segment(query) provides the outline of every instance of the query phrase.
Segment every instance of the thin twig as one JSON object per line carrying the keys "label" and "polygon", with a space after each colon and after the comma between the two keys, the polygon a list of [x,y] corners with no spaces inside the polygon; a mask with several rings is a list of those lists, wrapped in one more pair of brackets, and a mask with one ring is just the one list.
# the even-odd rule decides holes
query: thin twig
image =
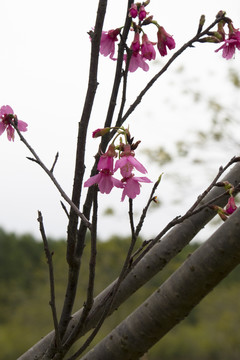
{"label": "thin twig", "polygon": [[146,206],[144,208],[142,212],[142,214],[139,220],[139,222],[137,226],[136,227],[136,231],[135,233],[137,238],[141,230],[145,219],[147,214],[147,212],[151,203],[152,203],[154,194],[161,180],[162,174],[158,179],[153,186],[149,199]]}
{"label": "thin twig", "polygon": [[69,214],[67,209],[65,205],[61,200],[60,203],[64,211],[68,218],[69,218]]}
{"label": "thin twig", "polygon": [[16,124],[12,122],[12,124],[17,132],[21,140],[33,155],[35,159],[31,158],[27,158],[30,160],[34,161],[39,164],[39,165],[46,173],[50,178],[60,193],[61,195],[65,200],[70,205],[73,210],[81,219],[89,229],[91,228],[91,224],[86,218],[79,210],[77,207],[70,199],[66,194],[57,181],[53,174],[45,165],[41,160],[35,151],[30,145],[21,133],[18,128]]}
{"label": "thin twig", "polygon": [[92,224],[91,235],[91,252],[89,266],[89,278],[87,294],[87,298],[83,308],[83,311],[78,323],[74,329],[63,345],[64,351],[67,351],[75,341],[77,336],[81,331],[83,327],[85,321],[92,307],[93,303],[93,295],[95,275],[96,260],[97,250],[96,243],[97,245],[97,222],[98,200],[97,202],[98,191],[95,187],[93,206]]}
{"label": "thin twig", "polygon": [[61,340],[60,340],[58,324],[57,314],[55,300],[55,288],[54,275],[52,258],[53,254],[49,249],[48,241],[46,235],[43,222],[43,218],[41,212],[42,211],[38,211],[38,217],[37,219],[39,223],[40,232],[41,234],[44,246],[44,249],[47,260],[49,270],[50,290],[51,299],[49,303],[51,307],[52,311],[53,323],[54,321],[55,336],[56,348],[59,349],[61,345]]}
{"label": "thin twig", "polygon": [[50,170],[51,173],[53,173],[55,166],[57,162],[59,156],[59,152],[57,152],[55,156],[55,158],[52,166]]}

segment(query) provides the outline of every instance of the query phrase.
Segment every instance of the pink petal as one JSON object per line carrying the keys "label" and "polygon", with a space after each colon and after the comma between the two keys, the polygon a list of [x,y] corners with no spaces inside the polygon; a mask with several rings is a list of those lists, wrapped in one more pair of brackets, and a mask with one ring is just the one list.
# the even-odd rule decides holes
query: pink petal
{"label": "pink petal", "polygon": [[127,163],[127,157],[125,156],[124,155],[121,159],[117,160],[115,165],[114,172],[118,170],[120,168],[124,167]]}
{"label": "pink petal", "polygon": [[123,183],[119,180],[113,177],[112,176],[112,180],[115,187],[120,188],[124,188],[124,187]]}
{"label": "pink petal", "polygon": [[84,187],[89,187],[99,182],[101,177],[100,173],[98,174],[97,174],[91,177],[84,183]]}
{"label": "pink petal", "polygon": [[0,114],[1,116],[7,114],[14,114],[14,112],[12,108],[8,105],[5,105],[1,107],[0,110]]}
{"label": "pink petal", "polygon": [[126,195],[130,198],[133,199],[140,193],[140,184],[133,178],[129,178],[126,182],[122,195],[121,201],[123,201]]}
{"label": "pink petal", "polygon": [[111,191],[114,185],[113,184],[112,177],[109,175],[103,174],[105,173],[99,173],[101,174],[101,178],[98,184],[100,192],[103,193],[109,194]]}
{"label": "pink petal", "polygon": [[5,131],[6,127],[3,122],[0,122],[0,134],[1,136],[4,131]]}
{"label": "pink petal", "polygon": [[101,156],[98,163],[97,168],[98,170],[107,169],[113,172],[113,157],[105,156]]}
{"label": "pink petal", "polygon": [[18,120],[17,125],[18,129],[23,132],[27,131],[28,124],[21,120]]}
{"label": "pink petal", "polygon": [[143,165],[135,158],[133,156],[129,156],[127,157],[129,162],[139,171],[142,173],[147,173],[147,171]]}
{"label": "pink petal", "polygon": [[133,179],[140,182],[151,183],[152,183],[152,181],[146,177],[134,177]]}
{"label": "pink petal", "polygon": [[10,125],[8,125],[6,131],[7,129],[7,137],[10,142],[11,140],[14,141],[14,128]]}

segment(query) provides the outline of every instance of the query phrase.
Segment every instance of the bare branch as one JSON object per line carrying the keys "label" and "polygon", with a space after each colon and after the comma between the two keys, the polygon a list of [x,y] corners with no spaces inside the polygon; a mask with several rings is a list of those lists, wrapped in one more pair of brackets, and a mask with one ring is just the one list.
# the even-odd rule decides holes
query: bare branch
{"label": "bare branch", "polygon": [[49,303],[51,307],[52,311],[53,323],[54,321],[55,336],[56,348],[59,349],[61,344],[61,340],[60,340],[58,324],[57,314],[55,300],[55,290],[54,275],[52,258],[53,254],[49,249],[48,242],[45,231],[43,222],[43,218],[41,213],[42,212],[38,211],[38,217],[37,219],[39,223],[39,226],[44,246],[44,249],[47,260],[49,271],[50,289],[51,299]]}
{"label": "bare branch", "polygon": [[12,122],[12,124],[17,132],[20,138],[20,139],[30,151],[33,154],[34,158],[27,158],[30,160],[35,162],[39,164],[40,166],[46,173],[50,178],[60,193],[61,195],[65,200],[71,207],[76,214],[78,216],[83,220],[85,224],[89,229],[91,228],[91,224],[86,218],[79,210],[77,207],[70,199],[66,194],[57,181],[53,174],[45,165],[41,160],[37,154],[27,141],[22,134],[18,129],[16,125]]}
{"label": "bare branch", "polygon": [[59,155],[58,151],[55,156],[55,158],[52,166],[50,170],[51,173],[53,173],[54,169],[58,159]]}

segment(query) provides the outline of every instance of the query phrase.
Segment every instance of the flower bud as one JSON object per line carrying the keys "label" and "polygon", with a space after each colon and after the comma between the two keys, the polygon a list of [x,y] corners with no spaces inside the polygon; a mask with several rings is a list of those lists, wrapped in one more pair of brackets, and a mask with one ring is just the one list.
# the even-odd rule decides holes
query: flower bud
{"label": "flower bud", "polygon": [[110,131],[110,128],[108,127],[104,128],[100,128],[99,130],[99,128],[94,131],[93,130],[92,137],[95,138],[96,138],[104,135]]}

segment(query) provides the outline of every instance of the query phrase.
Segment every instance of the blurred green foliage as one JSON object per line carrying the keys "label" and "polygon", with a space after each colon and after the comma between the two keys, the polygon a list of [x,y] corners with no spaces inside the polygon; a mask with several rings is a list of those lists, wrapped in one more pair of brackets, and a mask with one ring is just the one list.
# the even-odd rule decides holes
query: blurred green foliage
{"label": "blurred green foliage", "polygon": [[[42,243],[36,240],[30,235],[18,236],[12,233],[8,234],[0,228],[0,360],[12,360],[17,358],[53,328],[49,300],[49,292],[48,269]],[[150,360],[189,360],[226,360],[236,360],[240,358],[240,345],[238,327],[240,319],[240,311],[239,307],[240,289],[239,285],[240,275],[240,268],[237,268],[211,293],[196,308],[185,320],[176,327],[148,352],[146,358]],[[178,268],[188,255],[197,248],[199,244],[193,244],[185,248],[176,258],[172,260],[164,270],[154,277],[151,281],[135,294],[110,317],[105,323],[94,343],[98,342],[103,337],[159,287],[164,280]],[[121,267],[129,244],[129,239],[113,237],[106,242],[98,242],[95,296],[116,278]],[[65,258],[65,240],[54,241],[49,239],[50,250],[54,252],[53,260],[55,273],[57,306],[58,314],[60,312],[64,295],[67,276],[67,268]],[[85,299],[87,284],[89,252],[89,241],[87,241],[83,259],[75,310],[81,307]],[[75,351],[82,341],[79,339],[79,344],[75,344]]]}

